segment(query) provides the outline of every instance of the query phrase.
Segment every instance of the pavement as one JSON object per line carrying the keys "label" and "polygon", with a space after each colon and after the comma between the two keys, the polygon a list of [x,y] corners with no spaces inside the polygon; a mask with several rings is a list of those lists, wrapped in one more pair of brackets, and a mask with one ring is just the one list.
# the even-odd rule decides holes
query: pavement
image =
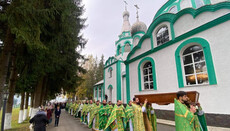
{"label": "pavement", "polygon": [[[54,127],[54,116],[52,122],[47,128],[47,131],[92,131],[92,130],[88,128],[89,127],[85,125],[80,122],[80,119],[76,118],[75,118],[69,114],[64,110],[62,110],[62,113],[59,120],[59,125],[58,127]],[[157,124],[157,130],[160,131],[175,131],[175,127],[167,125],[161,124]]]}

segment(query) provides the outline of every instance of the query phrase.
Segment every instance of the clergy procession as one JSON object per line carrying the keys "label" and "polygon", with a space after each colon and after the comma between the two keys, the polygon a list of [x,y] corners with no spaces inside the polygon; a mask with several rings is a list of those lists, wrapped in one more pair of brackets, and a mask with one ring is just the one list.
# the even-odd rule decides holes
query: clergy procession
{"label": "clergy procession", "polygon": [[[156,114],[153,107],[151,102],[150,104],[146,98],[143,104],[138,100],[140,99],[136,97],[126,105],[123,104],[121,100],[117,100],[117,104],[114,104],[110,101],[103,100],[101,104],[99,100],[96,101],[92,100],[87,100],[71,102],[69,101],[66,105],[66,111],[72,116],[80,120],[84,124],[94,131],[157,131],[157,121]],[[176,131],[207,131],[207,126],[204,113],[199,103],[192,102],[187,95],[187,93],[183,91],[179,91],[177,94],[177,98],[174,99],[175,117],[175,125]]]}

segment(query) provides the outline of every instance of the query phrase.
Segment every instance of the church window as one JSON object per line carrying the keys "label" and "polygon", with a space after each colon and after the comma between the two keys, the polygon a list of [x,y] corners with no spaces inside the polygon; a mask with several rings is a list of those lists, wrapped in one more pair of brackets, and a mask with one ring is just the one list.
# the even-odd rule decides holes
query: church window
{"label": "church window", "polygon": [[126,43],[125,46],[125,52],[130,52],[131,51],[131,47],[129,43]]}
{"label": "church window", "polygon": [[148,62],[144,64],[143,69],[143,74],[144,84],[144,88],[145,90],[152,89],[153,89],[153,77],[152,66],[151,62]]}
{"label": "church window", "polygon": [[171,13],[177,13],[177,8],[178,7],[174,6],[170,8],[169,11]]}
{"label": "church window", "polygon": [[203,0],[195,0],[196,8],[199,8],[205,4],[201,1]]}
{"label": "church window", "polygon": [[113,77],[112,76],[112,69],[110,69],[109,72],[109,78]]}
{"label": "church window", "polygon": [[183,66],[184,70],[184,74],[185,82],[187,86],[191,85],[195,85],[208,84],[208,77],[206,63],[204,56],[203,48],[199,45],[193,45],[185,49],[182,55]]}
{"label": "church window", "polygon": [[169,41],[169,34],[168,27],[166,26],[162,26],[164,27],[161,27],[158,31],[156,35],[157,37],[157,46],[159,46]]}

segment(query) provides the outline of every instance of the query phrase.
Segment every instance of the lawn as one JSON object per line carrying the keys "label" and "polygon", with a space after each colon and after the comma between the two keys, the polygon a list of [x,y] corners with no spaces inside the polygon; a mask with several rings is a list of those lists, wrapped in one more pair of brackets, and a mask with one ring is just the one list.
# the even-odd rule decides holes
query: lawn
{"label": "lawn", "polygon": [[[7,131],[29,131],[29,124],[30,126],[29,121],[29,117],[27,120],[20,124],[18,122],[19,112],[19,108],[14,108],[12,114],[12,124],[11,122],[12,129],[6,130]],[[1,109],[0,116],[0,122],[1,124],[2,116],[2,111]],[[29,108],[28,110],[28,115],[29,113]]]}

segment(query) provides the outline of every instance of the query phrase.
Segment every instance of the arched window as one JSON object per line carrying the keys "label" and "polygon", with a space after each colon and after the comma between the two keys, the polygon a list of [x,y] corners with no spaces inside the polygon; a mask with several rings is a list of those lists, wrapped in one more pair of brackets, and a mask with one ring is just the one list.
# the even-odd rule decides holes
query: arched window
{"label": "arched window", "polygon": [[195,0],[196,8],[198,8],[204,5],[203,1],[201,0]]}
{"label": "arched window", "polygon": [[153,79],[152,66],[151,62],[146,62],[143,67],[143,74],[144,84],[144,88],[145,90],[152,89],[153,89]]}
{"label": "arched window", "polygon": [[109,72],[109,78],[113,77],[112,76],[112,69],[110,69]]}
{"label": "arched window", "polygon": [[157,37],[157,46],[159,46],[169,41],[169,36],[168,27],[166,26],[162,26],[164,27],[161,27],[158,31],[156,35]]}
{"label": "arched window", "polygon": [[182,58],[184,70],[184,76],[186,85],[194,85],[207,84],[209,83],[208,78],[206,63],[204,55],[203,48],[199,45],[192,45],[185,49],[182,54]]}
{"label": "arched window", "polygon": [[131,51],[131,47],[129,43],[126,43],[125,46],[125,52],[130,52]]}
{"label": "arched window", "polygon": [[169,11],[171,13],[177,13],[177,6],[174,6],[170,8]]}

